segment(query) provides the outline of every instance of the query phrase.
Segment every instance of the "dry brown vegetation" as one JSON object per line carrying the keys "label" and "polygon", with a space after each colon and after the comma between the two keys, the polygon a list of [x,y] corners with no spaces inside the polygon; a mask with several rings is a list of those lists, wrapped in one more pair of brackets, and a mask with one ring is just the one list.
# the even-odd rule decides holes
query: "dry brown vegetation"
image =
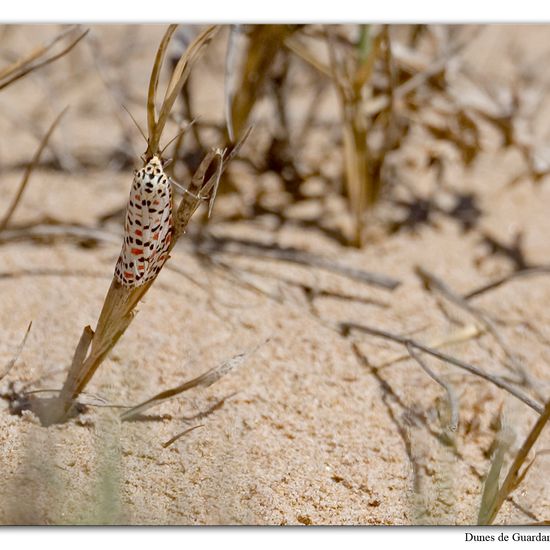
{"label": "dry brown vegetation", "polygon": [[[548,75],[539,67],[549,45],[541,28],[539,41],[525,42],[526,30],[482,26],[305,25],[43,28],[44,46],[29,48],[26,27],[2,27],[4,69],[0,69],[0,109],[3,113],[0,153],[2,207],[0,211],[0,270],[2,390],[3,469],[7,472],[0,510],[1,523],[167,523],[438,524],[546,523],[550,509],[546,480],[549,407],[546,301],[550,296],[546,209],[548,164],[543,129],[548,117]],[[158,278],[132,290],[111,282],[132,169],[160,153],[171,160],[170,175],[188,189],[177,201],[171,257]],[[70,506],[58,499],[75,482]]]}

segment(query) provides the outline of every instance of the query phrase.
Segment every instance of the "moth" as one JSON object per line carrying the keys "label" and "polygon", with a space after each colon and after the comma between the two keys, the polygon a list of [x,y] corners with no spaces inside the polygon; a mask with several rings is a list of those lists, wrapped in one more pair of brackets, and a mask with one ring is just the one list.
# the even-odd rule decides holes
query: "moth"
{"label": "moth", "polygon": [[115,279],[122,285],[128,287],[135,287],[145,284],[156,277],[167,259],[173,230],[171,181],[164,171],[162,162],[158,156],[153,156],[144,167],[135,172],[126,211],[124,231],[124,239],[121,252],[115,268]]}

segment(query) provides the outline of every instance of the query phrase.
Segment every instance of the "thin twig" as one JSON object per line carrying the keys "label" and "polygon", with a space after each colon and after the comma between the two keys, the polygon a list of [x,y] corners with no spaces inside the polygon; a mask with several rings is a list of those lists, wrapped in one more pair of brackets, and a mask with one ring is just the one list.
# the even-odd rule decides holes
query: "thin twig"
{"label": "thin twig", "polygon": [[401,85],[395,89],[394,96],[398,99],[402,99],[422,85],[445,68],[453,58],[455,58],[465,46],[469,45],[474,38],[476,38],[483,28],[480,26],[465,40],[463,40],[451,46],[447,52],[439,59],[432,62],[427,69],[421,72],[417,73]]}
{"label": "thin twig", "polygon": [[73,25],[55,36],[46,44],[33,50],[31,53],[26,56],[22,57],[16,61],[0,70],[0,80],[7,77],[8,75],[13,74],[25,66],[30,64],[41,56],[48,52],[56,43],[60,41],[77,28],[77,25]]}
{"label": "thin twig", "polygon": [[19,357],[24,347],[32,326],[32,320],[28,326],[25,334],[14,355],[11,360],[9,360],[4,369],[0,374],[0,381],[8,374],[15,364]]}
{"label": "thin twig", "polygon": [[444,388],[447,393],[451,412],[451,418],[449,428],[453,432],[457,430],[459,421],[459,405],[457,397],[452,385],[448,383],[441,378],[432,370],[428,366],[423,360],[421,356],[416,351],[409,341],[406,345],[407,350],[411,356],[418,364],[433,380]]}
{"label": "thin twig", "polygon": [[74,225],[58,225],[38,224],[36,225],[22,228],[5,230],[0,233],[0,244],[7,242],[29,239],[46,239],[58,237],[89,240],[110,243],[120,243],[120,236],[106,231],[89,227]]}
{"label": "thin twig", "polygon": [[320,269],[341,275],[357,281],[387,289],[392,291],[400,285],[401,281],[388,276],[346,266],[322,257],[316,256],[307,252],[291,248],[281,248],[252,241],[241,241],[226,239],[210,235],[207,240],[203,240],[198,247],[200,252],[208,254],[219,252],[249,256],[259,258],[273,259]]}
{"label": "thin twig", "polygon": [[526,382],[535,392],[540,400],[541,396],[537,389],[537,383],[527,371],[518,358],[505,341],[498,330],[495,324],[487,314],[471,305],[463,297],[453,290],[442,280],[421,267],[417,266],[415,270],[417,274],[424,283],[427,289],[434,289],[447,299],[473,316],[479,321],[494,338],[504,353],[511,365],[506,365],[513,371],[520,375],[523,382]]}
{"label": "thin twig", "polygon": [[[431,340],[427,345],[436,349],[464,342],[478,337],[484,333],[477,325],[471,324],[460,328],[451,335]],[[375,370],[380,371],[410,358],[408,353],[400,353],[386,360],[381,364],[371,367]]]}
{"label": "thin twig", "polygon": [[487,292],[498,288],[504,284],[513,280],[537,275],[545,275],[550,273],[550,265],[540,265],[516,271],[505,276],[497,279],[491,282],[476,288],[463,295],[464,300],[468,300],[477,297]]}
{"label": "thin twig", "polygon": [[0,90],[10,85],[25,76],[31,72],[49,64],[65,55],[71,51],[88,33],[90,29],[86,29],[83,33],[81,33],[78,37],[59,53],[39,63],[30,66],[18,73],[13,76],[0,84]]}
{"label": "thin twig", "polygon": [[340,331],[345,334],[354,330],[396,342],[405,346],[408,344],[443,361],[454,365],[468,372],[484,379],[492,383],[496,386],[508,392],[528,406],[539,414],[542,414],[544,407],[504,380],[500,377],[487,373],[480,369],[468,363],[429,347],[415,340],[385,331],[364,325],[347,322],[339,323]]}

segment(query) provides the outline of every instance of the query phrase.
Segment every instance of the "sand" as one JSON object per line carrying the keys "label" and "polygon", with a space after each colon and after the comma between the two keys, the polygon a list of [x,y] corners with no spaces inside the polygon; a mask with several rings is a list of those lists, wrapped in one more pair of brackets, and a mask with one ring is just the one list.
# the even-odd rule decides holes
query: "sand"
{"label": "sand", "polygon": [[[382,290],[321,269],[243,256],[223,257],[237,271],[229,274],[198,262],[189,238],[182,238],[169,261],[189,277],[165,268],[142,305],[132,325],[94,377],[81,401],[90,404],[85,413],[67,423],[44,428],[31,412],[10,416],[7,400],[0,400],[0,524],[117,524],[390,525],[475,523],[501,411],[515,432],[514,450],[520,445],[537,416],[528,407],[491,384],[448,365],[426,359],[455,388],[461,405],[458,431],[449,432],[446,393],[410,359],[391,362],[405,350],[385,340],[355,333],[347,338],[333,328],[340,322],[361,323],[428,342],[451,338],[477,321],[470,315],[424,289],[414,270],[420,264],[462,294],[512,270],[511,260],[490,254],[481,237],[485,232],[508,244],[521,229],[523,250],[530,263],[546,263],[550,253],[550,184],[525,180],[512,187],[508,182],[525,168],[518,154],[494,145],[482,153],[472,167],[452,174],[452,187],[477,193],[483,213],[476,229],[465,233],[456,221],[436,214],[433,224],[388,235],[378,230],[363,250],[348,249],[320,232],[288,224],[275,231],[261,220],[225,223],[215,217],[209,229],[213,235],[296,247],[347,266],[383,273],[402,282],[395,291]],[[42,167],[36,172],[12,223],[14,227],[51,220],[90,226],[126,202],[132,168],[118,170],[115,161],[100,164],[121,142],[121,127],[115,116],[125,117],[98,75],[91,50],[84,45],[57,65],[0,93],[0,130],[1,197],[11,198],[36,142],[27,124],[34,120],[42,129],[68,102],[72,106],[53,143],[70,157],[90,159],[65,172]],[[95,325],[120,249],[120,217],[105,226],[112,239],[93,246],[72,239],[4,242],[0,247],[0,366],[12,357],[30,321],[34,323],[22,355],[1,386],[59,389],[84,325]],[[540,380],[539,392],[548,395],[550,277],[543,275],[515,280],[472,301],[500,322],[499,329],[531,375]],[[142,122],[148,72],[163,27],[92,27],[92,38],[100,42],[110,77],[125,82],[136,102],[129,106]],[[490,27],[464,54],[472,68],[504,83],[511,77],[510,60],[502,53],[515,48],[534,61],[548,48],[549,27]],[[550,456],[541,454],[496,521],[503,524],[522,524],[549,519],[550,495],[546,479]],[[150,409],[139,421],[121,423],[117,406],[133,405],[201,373],[236,354],[253,350],[241,366],[207,389],[197,389]],[[501,348],[489,333],[444,348],[448,352],[497,375],[507,375]],[[410,180],[429,189],[434,174],[422,164],[422,143],[417,143],[419,166],[410,168]],[[30,28],[16,28],[6,36],[12,52],[24,46]],[[204,103],[215,105],[206,116],[217,116],[222,95],[205,85]],[[203,425],[164,448],[170,438],[196,424]],[[33,40],[52,35],[49,27],[33,27]],[[549,446],[548,430],[536,445],[539,451]],[[136,155],[145,148],[132,129]],[[323,291],[311,301],[303,287]],[[547,70],[534,76],[543,83]],[[245,169],[236,162],[234,176]]]}

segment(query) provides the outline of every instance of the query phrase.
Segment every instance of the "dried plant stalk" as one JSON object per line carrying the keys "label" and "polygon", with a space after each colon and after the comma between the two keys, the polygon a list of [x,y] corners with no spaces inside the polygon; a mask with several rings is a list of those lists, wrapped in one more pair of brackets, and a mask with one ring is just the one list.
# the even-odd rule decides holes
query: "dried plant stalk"
{"label": "dried plant stalk", "polygon": [[374,181],[371,171],[371,154],[368,146],[367,135],[367,121],[363,111],[363,88],[369,80],[372,74],[375,60],[379,52],[383,36],[380,32],[372,41],[372,45],[368,50],[363,46],[359,51],[351,75],[346,72],[344,63],[337,59],[335,42],[331,32],[327,30],[327,40],[329,48],[332,76],[340,101],[342,113],[345,177],[347,193],[350,207],[354,220],[354,232],[352,244],[360,248],[363,244],[363,219],[367,208],[376,201],[379,189],[378,182]]}
{"label": "dried plant stalk", "polygon": [[210,26],[198,35],[181,57],[173,71],[172,75],[166,90],[164,99],[157,120],[156,113],[156,95],[161,67],[166,56],[168,44],[178,25],[170,25],[167,30],[158,49],[151,76],[147,104],[147,115],[149,136],[148,141],[148,146],[145,156],[146,160],[158,154],[160,141],[166,123],[175,101],[182,89],[189,75],[191,67],[219,30],[219,26]]}
{"label": "dried plant stalk", "polygon": [[[76,27],[72,27],[56,36],[47,44],[36,49],[28,55],[0,70],[0,90],[12,84],[32,72],[55,61],[70,52],[88,33],[90,29],[80,32],[76,32]],[[71,35],[74,37],[69,44],[58,53],[46,58],[46,55],[55,45],[66,37]]]}
{"label": "dried plant stalk", "polygon": [[[78,345],[69,373],[59,396],[45,407],[43,403],[36,408],[43,425],[65,421],[76,398],[83,390],[97,369],[127,329],[136,313],[135,308],[154,282],[156,275],[140,286],[125,286],[114,277],[103,304],[95,332],[90,327],[86,327]],[[144,157],[146,162],[153,156],[160,156],[159,144],[166,121],[175,100],[187,78],[192,64],[197,58],[200,52],[216,33],[218,28],[214,26],[208,28],[199,35],[182,56],[171,77],[160,110],[159,119],[156,118],[155,108],[160,68],[164,59],[169,41],[176,28],[172,24],[167,30],[158,49],[151,76],[147,103],[148,119],[148,147]],[[166,257],[183,233],[191,217],[203,200],[210,196],[227,164],[237,153],[248,133],[241,140],[229,150],[215,150],[208,154],[194,176],[189,187],[175,211],[172,236]]]}
{"label": "dried plant stalk", "polygon": [[234,135],[239,138],[245,129],[250,114],[255,104],[268,73],[268,69],[276,57],[277,52],[282,48],[285,40],[293,34],[298,26],[292,25],[255,25],[249,35],[249,43],[246,54],[245,62],[241,76],[237,86],[238,93],[236,94],[229,90],[229,96],[233,98],[230,118]]}
{"label": "dried plant stalk", "polygon": [[17,361],[25,345],[32,326],[32,322],[30,322],[28,326],[25,334],[14,355],[7,363],[4,368],[0,373],[0,380],[2,380],[11,370]]}

